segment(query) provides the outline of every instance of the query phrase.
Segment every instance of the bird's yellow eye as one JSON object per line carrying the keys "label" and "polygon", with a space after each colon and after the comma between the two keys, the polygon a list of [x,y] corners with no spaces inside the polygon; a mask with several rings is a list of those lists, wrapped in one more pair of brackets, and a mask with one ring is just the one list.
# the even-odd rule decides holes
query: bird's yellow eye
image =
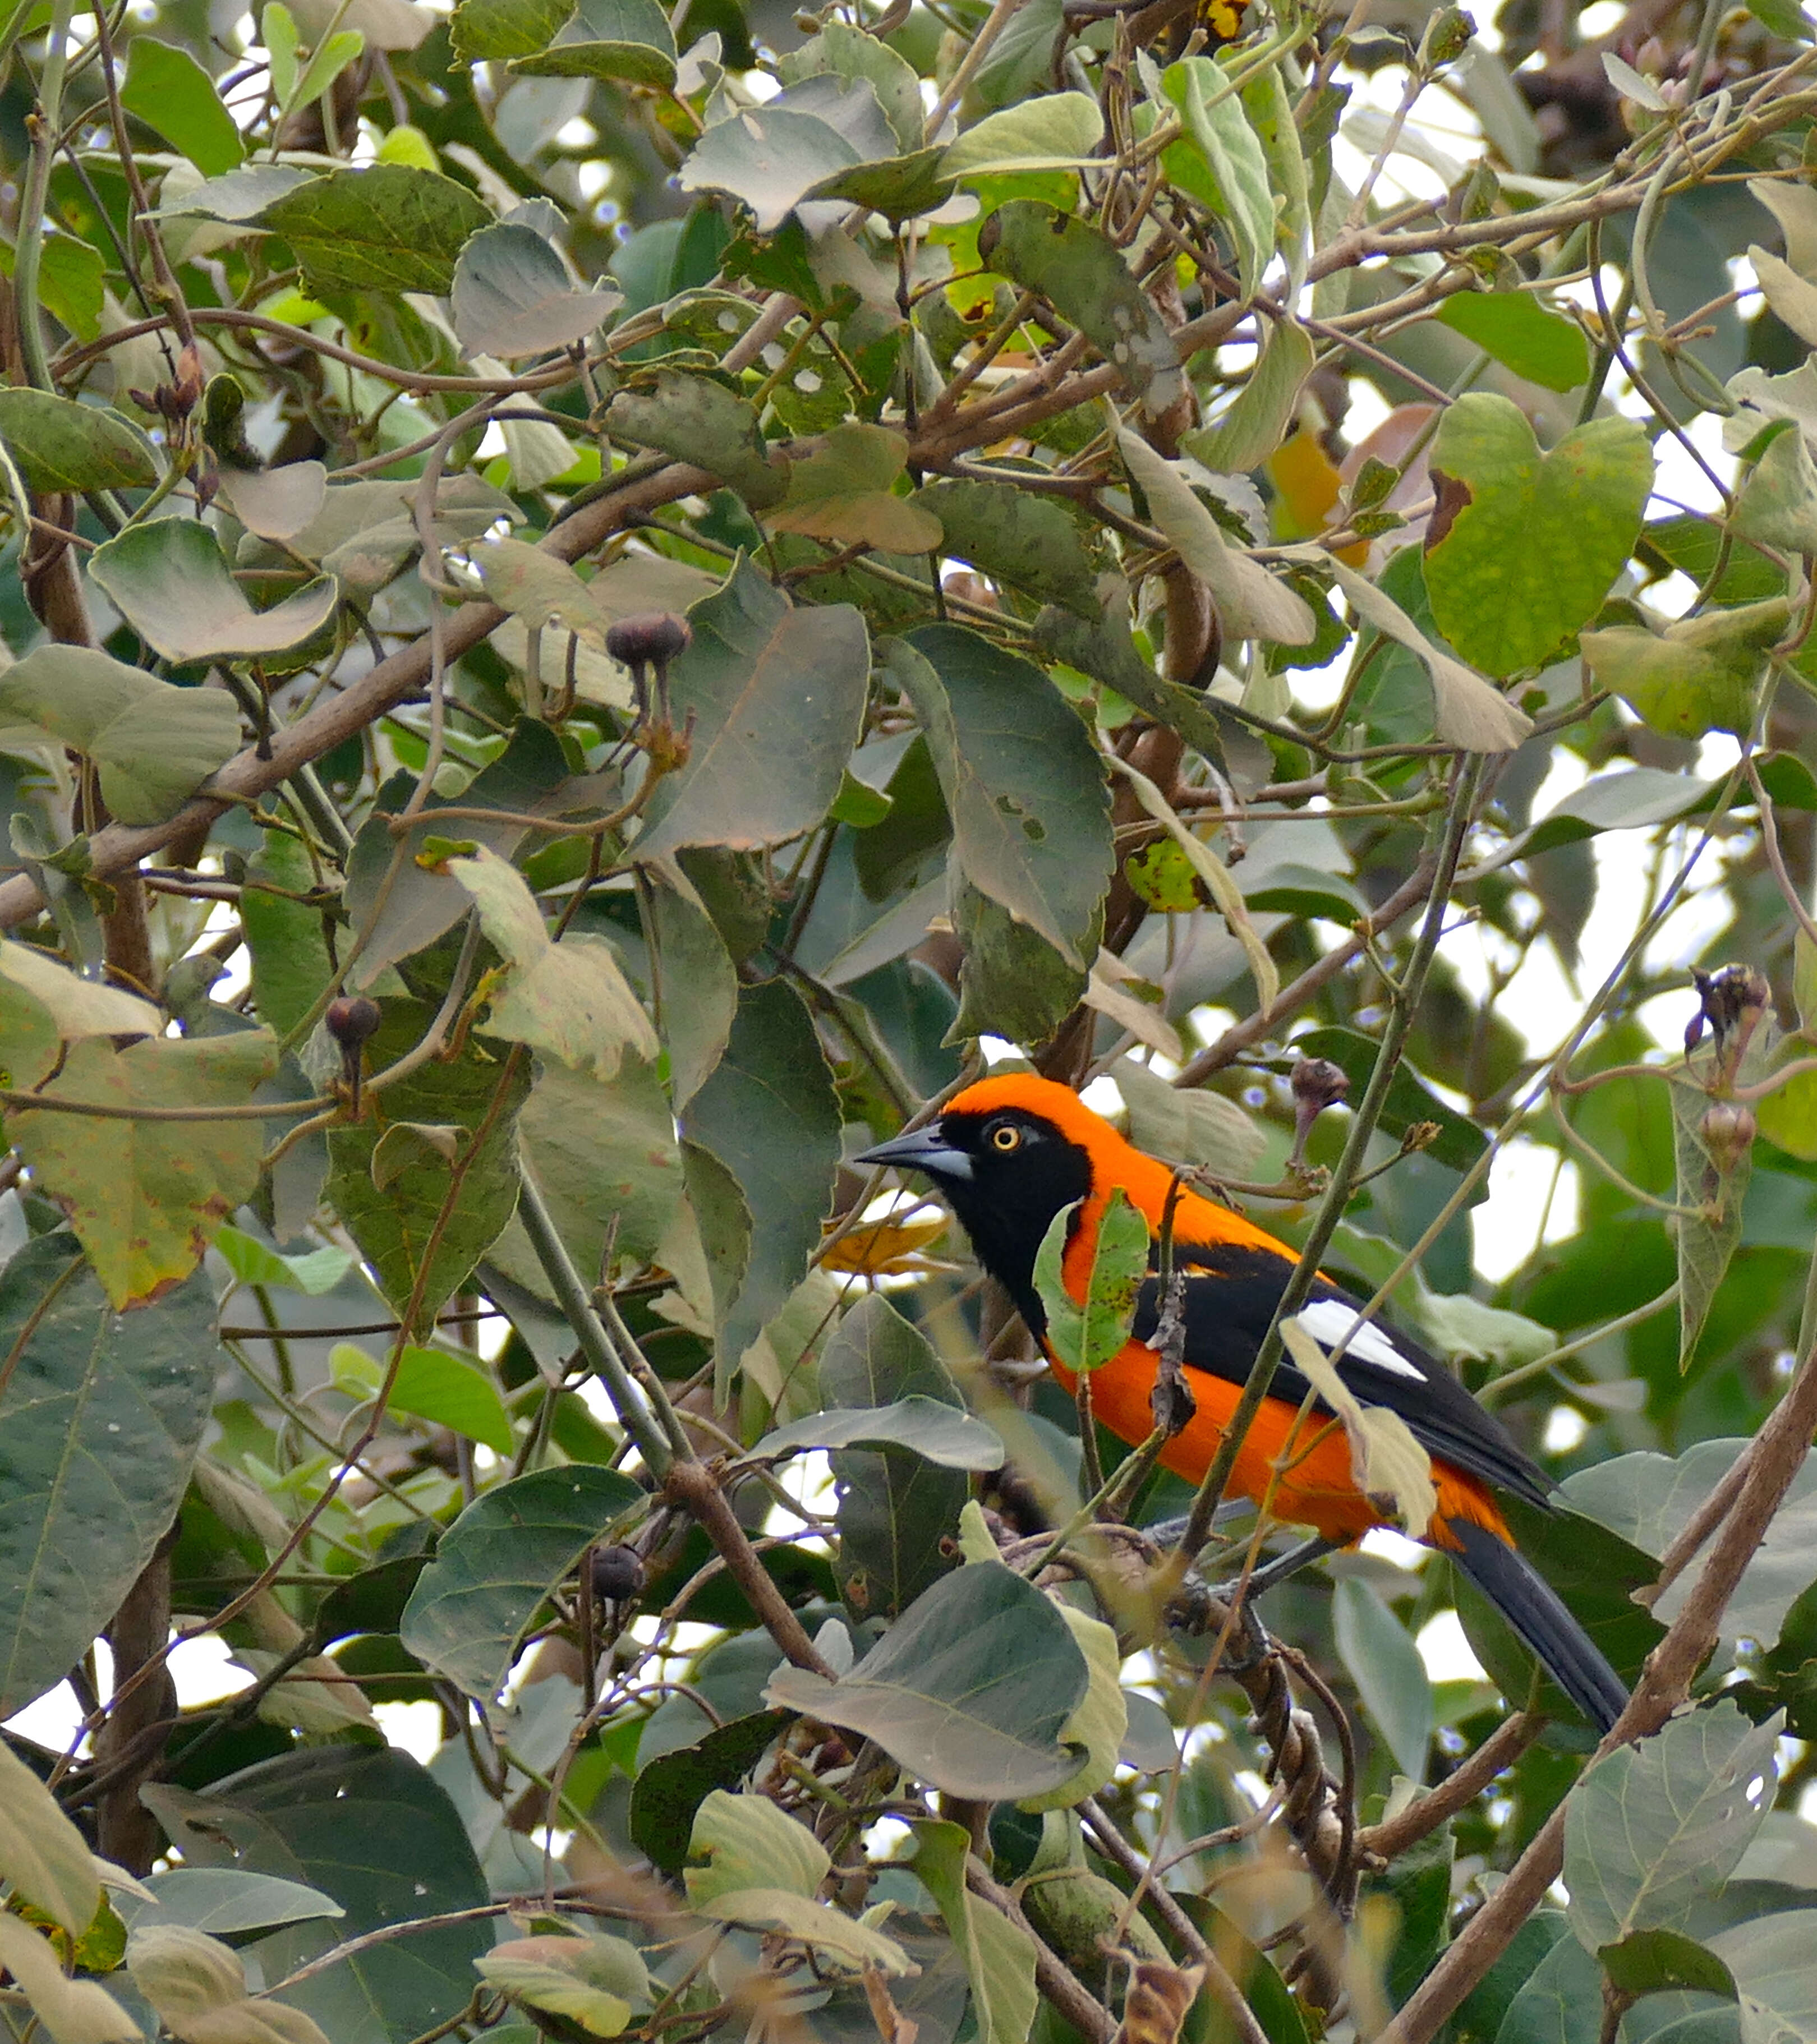
{"label": "bird's yellow eye", "polygon": [[993,1145],[999,1152],[1010,1153],[1020,1147],[1023,1139],[1020,1129],[1011,1123],[999,1124],[992,1131],[989,1137]]}

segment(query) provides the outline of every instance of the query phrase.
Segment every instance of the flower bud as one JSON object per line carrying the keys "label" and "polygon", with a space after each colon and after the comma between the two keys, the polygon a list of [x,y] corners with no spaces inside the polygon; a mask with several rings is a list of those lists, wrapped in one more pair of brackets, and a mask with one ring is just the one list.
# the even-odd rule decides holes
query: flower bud
{"label": "flower bud", "polygon": [[649,612],[621,619],[607,628],[605,647],[609,657],[637,672],[652,664],[661,670],[691,644],[691,630],[685,618],[669,612]]}
{"label": "flower bud", "polygon": [[383,1018],[378,1003],[367,997],[338,998],[329,1005],[323,1020],[329,1034],[345,1052],[356,1051],[378,1030]]}
{"label": "flower bud", "polygon": [[640,1596],[647,1584],[647,1571],[642,1558],[634,1549],[620,1544],[596,1548],[591,1559],[591,1587],[595,1597],[615,1601],[623,1601]]}
{"label": "flower bud", "polygon": [[1719,1172],[1727,1177],[1745,1160],[1757,1132],[1756,1116],[1749,1107],[1737,1103],[1718,1102],[1708,1108],[1699,1123],[1699,1135],[1704,1149]]}

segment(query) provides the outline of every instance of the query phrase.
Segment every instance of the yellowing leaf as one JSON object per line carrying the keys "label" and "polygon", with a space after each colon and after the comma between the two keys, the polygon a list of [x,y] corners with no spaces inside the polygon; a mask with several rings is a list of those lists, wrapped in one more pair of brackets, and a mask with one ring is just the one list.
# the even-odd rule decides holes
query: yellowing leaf
{"label": "yellowing leaf", "polygon": [[1399,1415],[1383,1408],[1364,1406],[1345,1384],[1327,1352],[1296,1316],[1282,1323],[1281,1337],[1292,1359],[1342,1423],[1350,1443],[1356,1481],[1369,1496],[1391,1498],[1405,1528],[1416,1535],[1423,1532],[1438,1506],[1428,1456]]}
{"label": "yellowing leaf", "polygon": [[925,1267],[916,1253],[941,1238],[948,1225],[944,1216],[938,1215],[901,1222],[889,1218],[860,1224],[838,1239],[821,1256],[820,1267],[828,1271],[860,1277],[891,1274]]}
{"label": "yellowing leaf", "polygon": [[654,1028],[604,938],[569,936],[559,944],[551,939],[528,884],[508,860],[483,847],[473,857],[450,859],[447,870],[475,898],[483,929],[509,962],[504,986],[494,996],[486,1029],[549,1053],[579,1070],[592,1069],[603,1080],[614,1077],[627,1049],[653,1061],[660,1050]]}
{"label": "yellowing leaf", "polygon": [[767,518],[774,530],[801,533],[842,544],[860,544],[898,553],[921,553],[940,546],[943,532],[939,519],[922,505],[893,494],[893,486],[906,470],[908,443],[902,435],[874,424],[849,423],[836,427],[805,459],[790,465],[788,494]]}
{"label": "yellowing leaf", "polygon": [[62,1072],[42,1090],[48,1099],[91,1102],[123,1111],[117,1117],[14,1108],[9,1125],[15,1142],[44,1189],[63,1205],[115,1308],[156,1298],[194,1270],[216,1228],[256,1190],[266,1125],[258,1117],[171,1121],[130,1118],[134,1108],[247,1107],[257,1088],[277,1069],[276,1046],[268,1032],[197,1039],[148,1039],[117,1051],[106,1038],[89,1038],[72,1046]]}

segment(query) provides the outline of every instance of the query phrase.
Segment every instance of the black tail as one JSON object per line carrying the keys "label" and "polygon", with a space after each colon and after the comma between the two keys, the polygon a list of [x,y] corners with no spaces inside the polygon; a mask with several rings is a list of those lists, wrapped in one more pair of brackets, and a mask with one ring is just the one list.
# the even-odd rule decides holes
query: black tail
{"label": "black tail", "polygon": [[1515,1548],[1487,1529],[1462,1519],[1448,1519],[1446,1523],[1460,1546],[1454,1558],[1477,1587],[1490,1600],[1537,1658],[1557,1685],[1602,1733],[1610,1730],[1630,1699],[1623,1683],[1556,1593]]}

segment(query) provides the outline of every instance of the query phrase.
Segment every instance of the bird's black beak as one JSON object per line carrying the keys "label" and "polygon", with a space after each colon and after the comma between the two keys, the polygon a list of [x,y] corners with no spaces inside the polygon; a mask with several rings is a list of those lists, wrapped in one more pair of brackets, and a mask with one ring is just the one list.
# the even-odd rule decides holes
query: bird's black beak
{"label": "bird's black beak", "polygon": [[972,1158],[967,1153],[951,1145],[943,1136],[937,1123],[878,1145],[853,1158],[854,1162],[862,1165],[891,1166],[905,1170],[917,1170],[938,1179],[969,1181],[974,1177]]}

